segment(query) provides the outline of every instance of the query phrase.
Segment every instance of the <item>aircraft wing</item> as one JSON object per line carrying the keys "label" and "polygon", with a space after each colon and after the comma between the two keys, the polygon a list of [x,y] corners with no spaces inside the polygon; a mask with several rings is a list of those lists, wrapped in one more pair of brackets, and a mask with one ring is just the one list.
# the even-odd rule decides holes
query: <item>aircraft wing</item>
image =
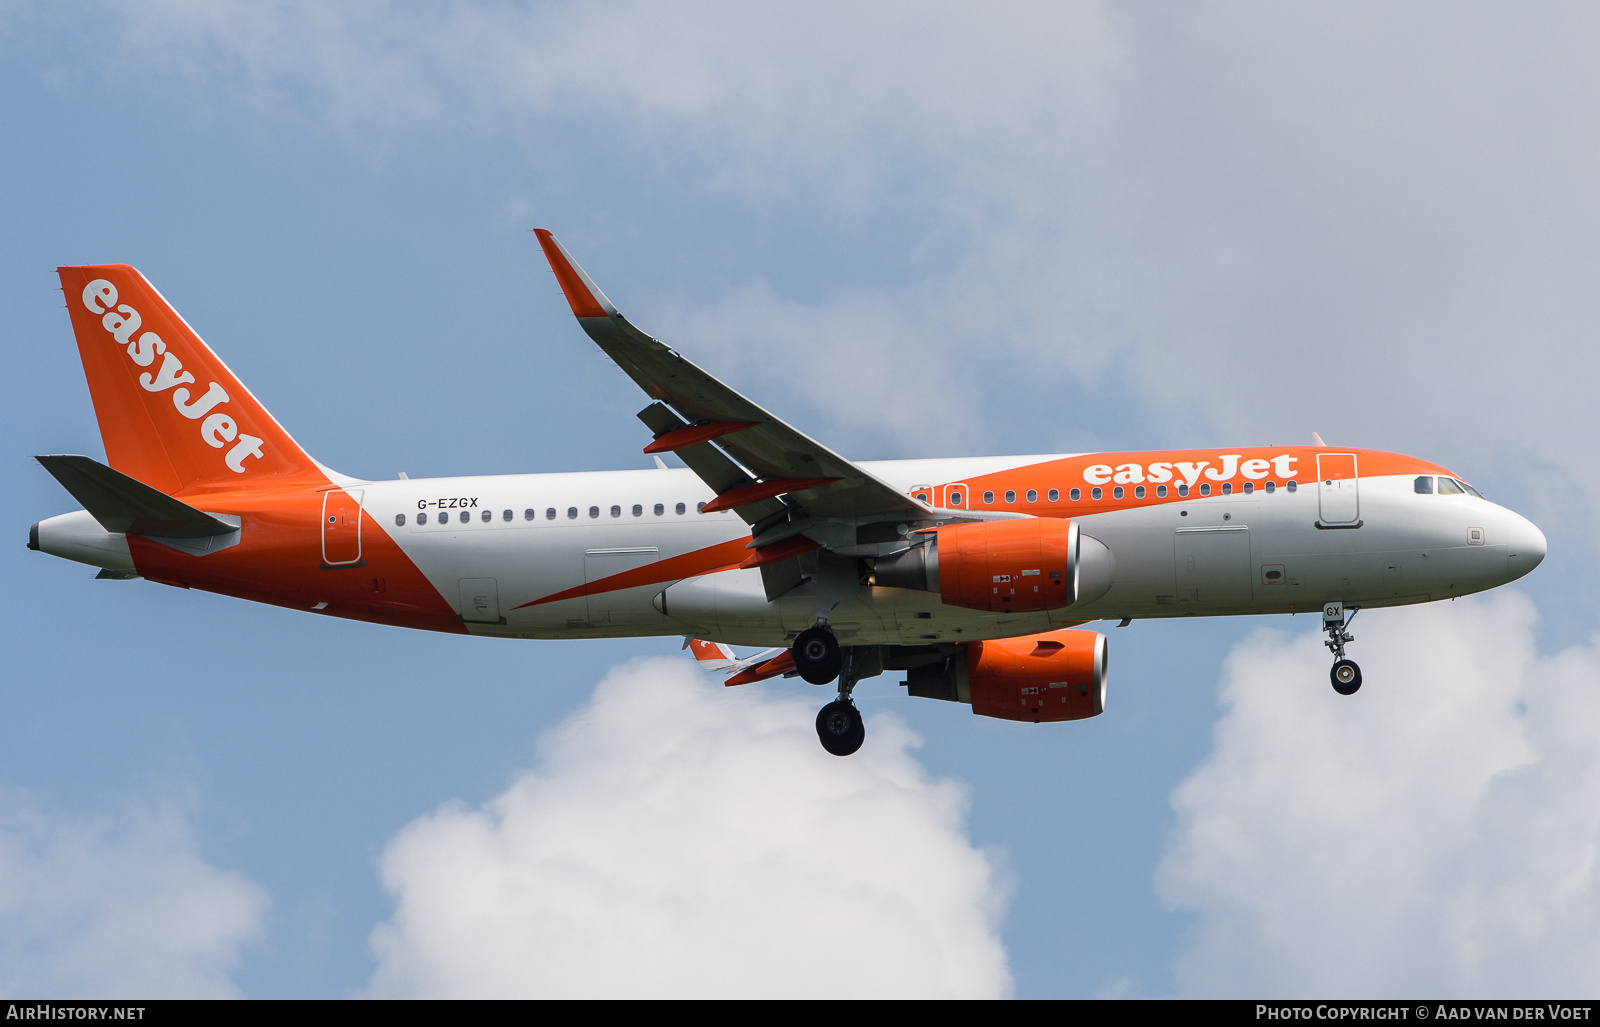
{"label": "aircraft wing", "polygon": [[632,324],[624,318],[548,230],[535,232],[575,316],[590,336],[655,402],[639,415],[656,436],[646,453],[675,452],[718,493],[706,510],[733,509],[754,525],[785,509],[773,500],[790,494],[789,521],[802,509],[811,519],[837,523],[922,522],[934,519],[974,519],[966,511],[941,511],[917,501],[773,416]]}
{"label": "aircraft wing", "polygon": [[796,673],[792,651],[787,648],[770,648],[740,660],[727,645],[696,639],[686,639],[685,646],[690,649],[702,669],[712,673],[724,673],[729,675],[723,684],[730,686],[745,684],[780,675]]}

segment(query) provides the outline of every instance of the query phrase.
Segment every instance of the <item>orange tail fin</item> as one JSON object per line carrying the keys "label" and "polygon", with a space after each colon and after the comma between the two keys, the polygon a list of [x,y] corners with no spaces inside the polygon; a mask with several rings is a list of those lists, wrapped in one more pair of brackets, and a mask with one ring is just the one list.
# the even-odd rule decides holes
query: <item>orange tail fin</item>
{"label": "orange tail fin", "polygon": [[326,481],[315,461],[295,442],[139,272],[127,265],[59,267],[58,270],[110,466],[170,495],[189,490],[290,483],[298,479]]}

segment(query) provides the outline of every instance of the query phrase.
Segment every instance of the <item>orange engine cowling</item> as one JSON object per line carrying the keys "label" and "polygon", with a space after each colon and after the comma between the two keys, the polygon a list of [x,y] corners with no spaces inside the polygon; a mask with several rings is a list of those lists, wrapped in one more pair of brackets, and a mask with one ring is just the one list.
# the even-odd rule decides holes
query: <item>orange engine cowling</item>
{"label": "orange engine cowling", "polygon": [[1047,633],[964,644],[949,660],[909,670],[906,681],[910,695],[970,703],[974,714],[1013,720],[1037,722],[1083,719],[1104,711],[1107,667],[1107,638],[1101,633],[1086,630],[1065,629]]}
{"label": "orange engine cowling", "polygon": [[1060,609],[1078,600],[1080,537],[1078,523],[1061,518],[1029,518],[953,524],[934,529],[931,542],[876,561],[877,584],[937,591],[945,604],[993,612],[1031,612]]}

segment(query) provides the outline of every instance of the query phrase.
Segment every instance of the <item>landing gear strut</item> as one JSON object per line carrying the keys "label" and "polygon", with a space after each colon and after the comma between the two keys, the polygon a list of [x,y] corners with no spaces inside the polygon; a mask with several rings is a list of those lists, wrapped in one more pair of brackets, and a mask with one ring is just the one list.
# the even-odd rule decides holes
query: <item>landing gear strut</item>
{"label": "landing gear strut", "polygon": [[1346,629],[1359,611],[1359,607],[1351,608],[1347,615],[1343,603],[1326,603],[1323,609],[1324,629],[1330,637],[1324,643],[1336,658],[1330,672],[1331,683],[1335,691],[1342,695],[1353,695],[1362,685],[1362,676],[1359,666],[1352,660],[1345,658],[1345,645],[1354,640]]}
{"label": "landing gear strut", "polygon": [[852,699],[853,690],[858,680],[880,674],[883,670],[882,649],[878,646],[852,646],[842,650],[840,656],[838,697],[821,709],[816,720],[818,737],[826,751],[837,756],[848,756],[859,750],[864,740],[864,726],[862,718]]}

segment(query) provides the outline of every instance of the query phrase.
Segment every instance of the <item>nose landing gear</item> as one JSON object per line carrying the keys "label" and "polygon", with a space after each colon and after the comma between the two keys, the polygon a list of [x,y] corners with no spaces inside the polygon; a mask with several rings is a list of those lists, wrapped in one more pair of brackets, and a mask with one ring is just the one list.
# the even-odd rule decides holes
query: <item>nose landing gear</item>
{"label": "nose landing gear", "polygon": [[1362,676],[1359,666],[1352,660],[1345,658],[1345,645],[1355,640],[1346,629],[1359,611],[1359,607],[1351,608],[1348,613],[1342,603],[1335,602],[1325,604],[1323,610],[1324,629],[1330,637],[1324,642],[1336,659],[1330,671],[1330,680],[1335,691],[1342,695],[1350,695],[1358,691],[1362,683]]}

